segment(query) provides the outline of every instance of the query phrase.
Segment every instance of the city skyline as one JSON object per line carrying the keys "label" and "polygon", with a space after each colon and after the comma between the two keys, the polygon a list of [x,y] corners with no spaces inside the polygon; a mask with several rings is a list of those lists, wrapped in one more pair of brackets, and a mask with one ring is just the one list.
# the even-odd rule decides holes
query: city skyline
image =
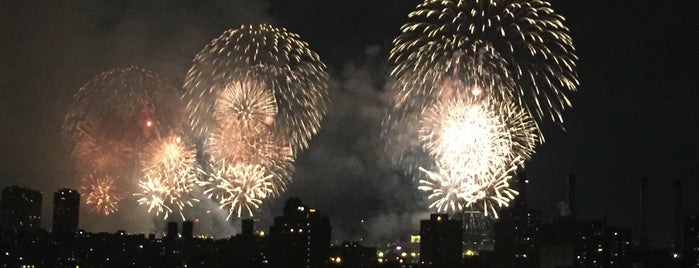
{"label": "city skyline", "polygon": [[[267,22],[300,34],[328,65],[332,80],[331,107],[318,135],[297,161],[293,182],[286,193],[266,203],[260,215],[269,222],[288,196],[296,196],[326,212],[339,229],[333,235],[348,241],[365,237],[380,240],[407,234],[394,228],[410,221],[413,227],[429,213],[424,196],[416,190],[415,182],[390,165],[384,153],[379,129],[384,108],[390,43],[418,1],[364,1],[336,4],[300,1],[239,1],[205,4],[165,3],[87,3],[35,5],[31,3],[2,3],[0,27],[10,37],[1,46],[0,84],[3,88],[0,103],[0,188],[16,184],[40,190],[45,196],[63,187],[78,188],[78,182],[66,145],[60,139],[60,125],[73,92],[101,71],[133,64],[155,70],[179,87],[194,55],[210,40],[225,30],[242,24]],[[651,244],[666,247],[673,239],[672,220],[661,216],[663,211],[672,211],[674,179],[683,180],[685,214],[697,214],[698,198],[697,142],[692,139],[699,130],[695,117],[699,110],[692,102],[696,97],[696,82],[690,78],[696,70],[696,57],[688,38],[698,23],[684,3],[668,6],[645,3],[587,3],[553,1],[553,8],[567,18],[580,61],[580,90],[573,95],[573,108],[566,110],[564,124],[544,123],[546,141],[524,168],[531,179],[528,192],[531,206],[541,210],[543,219],[553,219],[557,202],[565,200],[567,178],[570,173],[577,174],[577,207],[582,218],[590,219],[606,218],[615,225],[630,227],[638,234],[638,188],[642,176],[649,179]],[[148,214],[134,202],[131,207],[140,211],[118,217],[102,217],[81,208],[80,218],[87,228],[117,230],[118,226],[129,226],[138,232],[163,225],[163,219]],[[42,227],[48,227],[50,206],[44,202]],[[203,204],[201,211],[215,211],[215,204]],[[163,13],[159,18],[150,17],[151,12]]]}

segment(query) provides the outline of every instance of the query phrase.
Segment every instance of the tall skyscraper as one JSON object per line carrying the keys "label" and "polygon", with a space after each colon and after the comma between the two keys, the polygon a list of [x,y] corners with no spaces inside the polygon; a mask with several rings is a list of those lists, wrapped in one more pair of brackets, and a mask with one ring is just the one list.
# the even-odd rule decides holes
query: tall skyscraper
{"label": "tall skyscraper", "polygon": [[456,267],[460,266],[462,262],[463,252],[462,244],[463,232],[462,222],[458,220],[449,220],[449,214],[431,214],[429,220],[422,220],[420,223],[420,251],[421,263],[433,267]]}
{"label": "tall skyscraper", "polygon": [[494,225],[494,236],[495,242],[494,253],[497,257],[495,261],[498,267],[540,267],[540,243],[541,215],[539,211],[528,208],[526,187],[530,182],[526,174],[520,172],[518,176],[518,187],[520,194],[512,202],[511,206],[501,210],[500,217]]}
{"label": "tall skyscraper", "polygon": [[70,189],[61,189],[54,194],[53,215],[53,226],[52,233],[71,234],[77,231],[79,224],[79,213],[80,195],[76,190]]}
{"label": "tall skyscraper", "polygon": [[11,186],[3,189],[0,207],[3,216],[2,225],[3,230],[15,232],[32,232],[40,230],[42,197],[41,192],[17,186]]}
{"label": "tall skyscraper", "polygon": [[166,238],[169,239],[177,239],[178,237],[178,223],[173,221],[167,223],[167,227]]}
{"label": "tall skyscraper", "polygon": [[186,240],[189,240],[193,238],[193,230],[194,222],[190,221],[184,221],[182,224],[182,238]]}
{"label": "tall skyscraper", "polygon": [[283,216],[275,218],[274,223],[270,228],[270,259],[272,266],[281,267],[324,267],[330,259],[330,236],[331,230],[329,219],[312,208],[306,206],[297,198],[289,198],[285,204]]}

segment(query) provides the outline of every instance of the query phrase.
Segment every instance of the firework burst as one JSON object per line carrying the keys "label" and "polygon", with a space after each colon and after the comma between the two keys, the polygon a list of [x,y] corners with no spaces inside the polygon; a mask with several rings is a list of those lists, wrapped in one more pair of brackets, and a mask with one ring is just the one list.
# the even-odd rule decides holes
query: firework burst
{"label": "firework burst", "polygon": [[420,170],[427,176],[419,180],[419,184],[418,189],[428,194],[427,198],[430,202],[429,207],[435,209],[439,212],[457,213],[469,209],[481,210],[487,218],[489,216],[496,218],[498,217],[497,209],[508,206],[510,201],[519,193],[510,187],[509,181],[519,159],[515,159],[510,165],[509,169],[504,169],[500,168],[491,170],[489,173],[478,177],[465,177],[458,171],[452,169],[437,167],[436,171],[430,171],[421,167]]}
{"label": "firework burst", "polygon": [[122,198],[117,186],[115,184],[115,178],[108,176],[96,177],[92,175],[84,179],[81,188],[81,192],[86,205],[90,207],[92,211],[105,215],[109,215],[118,212],[118,205]]}
{"label": "firework burst", "polygon": [[117,182],[115,178],[123,179],[137,177],[140,171],[138,163],[139,155],[152,141],[161,139],[161,133],[170,133],[177,129],[181,128],[182,118],[180,94],[176,88],[166,83],[157,75],[147,70],[133,67],[114,69],[100,74],[80,88],[74,95],[69,110],[64,119],[62,130],[64,138],[69,142],[72,156],[76,159],[76,169],[81,176],[86,177],[93,173],[103,175],[85,187],[89,194],[87,200],[104,214],[114,213],[122,195],[137,183],[129,180]]}
{"label": "firework burst", "polygon": [[299,36],[281,29],[264,24],[257,26],[244,26],[226,31],[197,54],[185,80],[185,93],[183,97],[187,103],[186,108],[190,126],[198,139],[205,140],[205,152],[209,161],[209,180],[201,185],[206,188],[205,193],[220,202],[221,206],[229,208],[229,217],[234,214],[240,215],[244,210],[250,215],[265,198],[277,195],[284,191],[291,178],[294,156],[300,151],[307,148],[310,140],[317,132],[329,101],[328,90],[328,76],[317,54],[308,48],[308,44],[300,40]]}
{"label": "firework burst", "polygon": [[538,127],[525,111],[519,109],[512,103],[493,103],[487,100],[476,103],[472,103],[461,100],[452,100],[438,103],[426,110],[421,121],[421,127],[418,132],[418,138],[424,148],[435,160],[452,169],[458,168],[459,176],[472,177],[484,177],[493,169],[501,168],[510,169],[509,164],[513,164],[512,160],[517,159],[522,160],[514,162],[515,165],[522,165],[524,160],[529,158],[537,145],[541,142]]}
{"label": "firework burst", "polygon": [[563,110],[571,105],[568,97],[577,89],[576,58],[568,29],[563,24],[564,19],[552,10],[549,3],[539,0],[424,0],[409,16],[409,22],[401,28],[402,32],[394,41],[389,60],[395,65],[390,74],[394,78],[392,106],[385,123],[385,132],[390,150],[396,152],[395,159],[420,178],[419,189],[427,193],[433,209],[455,212],[479,204],[485,214],[497,217],[497,208],[507,205],[517,193],[507,184],[512,172],[533,154],[535,147],[544,140],[536,122],[548,118],[561,123]]}
{"label": "firework burst", "polygon": [[272,189],[272,176],[261,165],[235,164],[229,164],[222,160],[220,161],[212,160],[210,166],[209,178],[199,184],[209,189],[204,191],[205,195],[217,201],[222,209],[227,209],[228,213],[227,220],[233,215],[240,217],[245,214],[252,216],[262,203],[264,199],[273,194]]}
{"label": "firework burst", "polygon": [[549,3],[541,0],[447,0],[426,0],[409,15],[409,22],[401,28],[402,34],[395,39],[390,58],[395,65],[391,75],[398,81],[395,86],[401,90],[396,96],[396,105],[400,108],[421,110],[430,105],[431,98],[439,88],[439,83],[448,78],[456,79],[466,84],[476,85],[484,90],[475,93],[489,96],[498,100],[513,99],[527,110],[532,112],[540,119],[547,117],[562,123],[562,111],[571,105],[569,95],[576,90],[578,83],[576,69],[577,59],[568,28],[564,24],[564,18],[554,12]]}
{"label": "firework burst", "polygon": [[186,206],[192,207],[194,202],[200,201],[191,195],[197,181],[197,175],[200,170],[196,161],[195,149],[184,140],[181,135],[169,135],[171,136],[152,141],[141,154],[140,160],[142,169],[143,178],[139,183],[140,192],[134,194],[138,199],[139,204],[148,206],[148,213],[154,212],[158,215],[163,214],[166,219],[174,210],[178,212],[180,216],[184,221],[182,212]]}
{"label": "firework burst", "polygon": [[427,177],[419,180],[419,184],[418,189],[428,193],[428,198],[431,202],[429,207],[435,209],[439,212],[456,212],[464,210],[465,200],[470,199],[479,187],[473,180],[465,180],[461,177],[451,173],[455,172],[454,171],[437,168],[437,171],[430,171],[420,167],[419,170],[423,172]]}
{"label": "firework burst", "polygon": [[[259,115],[249,114],[254,121],[256,116],[262,116],[261,121],[266,124],[296,152],[306,148],[311,137],[317,132],[329,101],[328,92],[328,76],[317,54],[309,49],[307,44],[296,34],[264,24],[257,26],[243,26],[237,29],[230,29],[214,40],[198,53],[186,77],[184,86],[186,90],[184,97],[187,102],[186,108],[192,128],[199,138],[208,137],[208,132],[216,128],[217,114],[217,105],[226,101],[218,101],[222,91],[243,87],[253,87],[267,92],[256,95],[246,95],[251,98],[262,97],[254,102],[262,107],[243,107],[252,109],[263,108],[265,113]],[[238,117],[240,111],[229,110]],[[232,95],[248,93],[237,93]]]}

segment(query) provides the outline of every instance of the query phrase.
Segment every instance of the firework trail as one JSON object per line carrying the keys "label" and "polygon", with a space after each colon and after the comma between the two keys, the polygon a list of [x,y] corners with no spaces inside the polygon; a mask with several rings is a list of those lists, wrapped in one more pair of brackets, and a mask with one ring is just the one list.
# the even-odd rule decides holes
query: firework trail
{"label": "firework trail", "polygon": [[182,135],[172,135],[152,141],[141,154],[140,159],[143,177],[138,184],[141,191],[133,195],[141,198],[137,200],[139,204],[148,206],[148,213],[154,212],[158,215],[163,214],[165,219],[174,211],[178,212],[180,217],[184,220],[183,209],[188,206],[193,208],[193,203],[200,201],[192,196],[192,192],[197,182],[197,176],[200,172],[196,158],[196,153],[194,147],[188,144]]}
{"label": "firework trail", "polygon": [[552,10],[548,2],[537,0],[426,0],[409,14],[409,22],[401,28],[402,34],[395,39],[389,60],[394,64],[391,74],[393,78],[393,102],[385,123],[385,135],[388,139],[389,151],[395,153],[394,158],[411,173],[420,178],[418,189],[426,192],[433,208],[439,211],[457,212],[477,206],[487,215],[497,217],[497,208],[507,206],[517,193],[508,183],[512,172],[530,158],[536,146],[544,141],[537,124],[546,118],[562,123],[562,111],[571,105],[568,97],[577,89],[576,58],[568,28],[563,25],[564,19]]}
{"label": "firework trail", "polygon": [[[295,152],[307,148],[310,138],[317,132],[329,101],[328,90],[328,77],[324,65],[319,58],[298,35],[264,24],[257,26],[243,26],[237,29],[230,29],[214,40],[197,54],[185,80],[185,100],[190,123],[198,138],[205,138],[209,132],[216,127],[215,109],[221,92],[235,84],[252,85],[266,91],[261,97],[265,98],[270,97],[274,105],[274,115],[268,119],[276,136],[283,137]],[[269,104],[267,98],[262,105]]]}
{"label": "firework trail", "polygon": [[81,186],[81,193],[85,202],[92,210],[104,215],[112,214],[118,211],[118,205],[122,198],[119,190],[115,184],[115,179],[108,175],[101,177],[97,177],[90,175],[84,179]]}
{"label": "firework trail", "polygon": [[317,54],[308,48],[308,44],[300,40],[298,35],[265,24],[257,26],[244,26],[226,31],[197,54],[185,80],[185,92],[184,96],[189,123],[197,139],[205,141],[205,152],[208,163],[206,172],[209,178],[204,185],[206,195],[218,201],[222,208],[229,208],[229,216],[246,212],[251,215],[265,198],[279,195],[291,180],[294,157],[298,152],[307,148],[310,140],[317,132],[329,101],[328,90],[328,76]]}
{"label": "firework trail", "polygon": [[[159,139],[162,133],[169,133],[181,127],[182,118],[180,94],[176,88],[164,82],[161,78],[150,71],[132,66],[132,67],[114,69],[100,74],[80,88],[74,95],[72,103],[64,119],[62,131],[71,148],[71,153],[76,161],[76,169],[83,178],[93,174],[110,177],[111,190],[118,189],[125,192],[136,182],[127,180],[117,180],[113,178],[133,178],[139,173],[138,164],[139,155],[150,141]],[[118,201],[110,203],[115,209],[118,205]],[[96,201],[88,204],[97,206]]]}

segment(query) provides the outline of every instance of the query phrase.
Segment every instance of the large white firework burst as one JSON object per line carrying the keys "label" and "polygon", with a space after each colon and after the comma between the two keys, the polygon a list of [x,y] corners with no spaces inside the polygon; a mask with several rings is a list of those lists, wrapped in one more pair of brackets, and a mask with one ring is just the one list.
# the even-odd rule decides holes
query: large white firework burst
{"label": "large white firework burst", "polygon": [[409,16],[409,22],[401,28],[402,34],[395,39],[390,59],[395,64],[391,74],[397,81],[395,87],[400,89],[395,98],[396,108],[420,111],[430,104],[441,82],[448,78],[456,79],[484,88],[484,94],[498,100],[512,99],[539,118],[549,117],[555,121],[562,122],[562,111],[571,105],[569,95],[576,90],[578,83],[576,69],[577,59],[568,28],[564,24],[564,18],[555,13],[548,2],[540,0],[424,0]]}
{"label": "large white firework burst", "polygon": [[525,111],[508,102],[492,102],[488,99],[477,102],[458,100],[441,101],[426,110],[421,121],[421,127],[418,132],[418,138],[425,150],[438,162],[443,166],[463,177],[483,177],[490,173],[492,169],[510,169],[510,165],[522,165],[524,161],[530,157],[537,145],[541,143],[538,127]]}
{"label": "large white firework burst", "polygon": [[157,215],[163,214],[165,219],[174,211],[178,212],[180,217],[184,220],[183,209],[188,206],[192,207],[194,202],[200,201],[193,197],[192,193],[197,181],[197,176],[200,172],[196,159],[195,149],[180,135],[171,135],[151,142],[140,156],[143,177],[139,182],[139,187],[141,191],[134,194],[138,199],[139,204],[147,205],[149,214],[153,212]]}
{"label": "large white firework burst", "polygon": [[[518,193],[516,190],[510,187],[509,182],[516,166],[515,162],[520,161],[516,159],[509,165],[503,165],[491,170],[488,174],[484,174],[477,177],[465,177],[457,170],[442,167],[438,165],[436,170],[432,171],[422,168],[419,169],[424,173],[424,177],[420,179],[418,189],[428,194],[427,198],[430,202],[429,208],[435,208],[438,212],[453,213],[459,213],[467,209],[472,209],[481,210],[486,217],[498,218],[498,209],[509,206],[509,202],[513,200]],[[503,167],[511,167],[508,169],[503,169]]]}
{"label": "large white firework burst", "polygon": [[208,189],[203,192],[209,197],[217,201],[222,209],[226,209],[228,212],[227,220],[234,215],[240,217],[246,214],[252,216],[266,198],[273,194],[272,189],[272,175],[263,167],[259,165],[249,164],[230,164],[223,160],[219,161],[211,159],[208,174],[208,178],[199,184]]}

